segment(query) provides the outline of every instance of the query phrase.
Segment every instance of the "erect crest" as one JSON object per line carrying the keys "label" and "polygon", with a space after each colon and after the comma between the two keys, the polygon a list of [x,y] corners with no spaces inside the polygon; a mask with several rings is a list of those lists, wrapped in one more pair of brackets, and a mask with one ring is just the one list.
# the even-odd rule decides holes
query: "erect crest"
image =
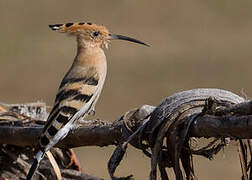
{"label": "erect crest", "polygon": [[59,24],[49,25],[49,26],[52,30],[64,33],[68,33],[73,35],[81,33],[87,31],[96,31],[105,36],[108,36],[109,34],[109,32],[107,28],[103,26],[101,26],[88,22],[87,23],[83,22],[74,22],[76,23],[71,23]]}

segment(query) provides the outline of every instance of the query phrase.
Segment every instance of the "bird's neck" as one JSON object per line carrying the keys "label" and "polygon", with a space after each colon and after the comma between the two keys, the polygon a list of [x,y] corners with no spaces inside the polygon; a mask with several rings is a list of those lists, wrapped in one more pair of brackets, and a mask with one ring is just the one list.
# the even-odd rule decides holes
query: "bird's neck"
{"label": "bird's neck", "polygon": [[93,66],[106,65],[103,63],[106,63],[106,57],[102,48],[98,47],[78,47],[77,54],[74,63],[77,65],[89,66]]}
{"label": "bird's neck", "polygon": [[70,69],[68,74],[66,75],[69,76],[81,76],[79,77],[86,76],[87,71],[88,72],[90,72],[91,69],[93,73],[91,74],[97,74],[102,83],[104,82],[107,72],[107,66],[106,57],[102,48],[98,47],[87,47],[79,46],[78,44],[77,54],[71,68]]}

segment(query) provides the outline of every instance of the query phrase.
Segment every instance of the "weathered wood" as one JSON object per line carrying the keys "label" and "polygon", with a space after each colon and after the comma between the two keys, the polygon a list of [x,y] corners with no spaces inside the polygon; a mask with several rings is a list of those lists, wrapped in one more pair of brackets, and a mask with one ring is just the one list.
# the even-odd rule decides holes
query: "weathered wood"
{"label": "weathered wood", "polygon": [[[223,116],[205,115],[196,118],[193,124],[191,125],[190,134],[191,137],[229,137],[243,139],[252,139],[252,115],[240,116],[232,115],[234,116]],[[57,147],[66,148],[70,148],[84,146],[106,146],[115,144],[116,141],[121,141],[125,140],[123,129],[125,128],[123,121],[117,121],[112,123],[108,123],[104,121],[100,120],[94,120],[79,127],[76,131],[72,133],[61,142],[56,145]],[[35,146],[38,138],[43,129],[43,125],[30,126],[28,127],[0,125],[0,144],[10,144],[19,146],[23,147],[28,146]],[[134,120],[140,124],[145,116],[145,115],[138,115]],[[141,110],[146,112],[147,114],[152,112],[150,108],[145,108],[149,106],[142,106]]]}
{"label": "weathered wood", "polygon": [[193,137],[203,137],[207,138],[212,137],[228,137],[240,139],[252,139],[252,115],[238,117],[234,115],[235,116],[230,116],[218,117],[211,115],[207,115],[200,117],[196,118],[190,129],[190,136]]}
{"label": "weathered wood", "polygon": [[[190,150],[189,137],[227,137],[237,139],[248,139],[252,138],[252,101],[246,101],[242,98],[228,91],[216,89],[196,89],[177,93],[165,99],[156,107],[145,105],[137,109],[130,110],[117,120],[110,123],[103,120],[93,120],[80,124],[79,128],[73,132],[55,146],[63,149],[82,146],[103,146],[124,144],[120,151],[113,156],[112,160],[117,161],[117,163],[111,162],[111,164],[116,164],[110,172],[111,177],[115,178],[113,175],[123,156],[122,152],[126,151],[127,145],[126,141],[135,147],[143,150],[146,155],[152,158],[152,166],[150,179],[154,180],[156,177],[156,165],[159,164],[162,177],[168,179],[168,175],[165,169],[167,167],[173,167],[177,179],[183,179],[180,169],[179,160],[180,158],[188,179],[193,179],[193,173],[191,167],[191,153],[200,154],[203,152]],[[3,144],[3,149],[7,145],[16,148],[20,147],[22,151],[24,147],[36,147],[37,140],[42,130],[44,122],[43,119],[37,120],[15,112],[9,111],[0,113],[0,144]],[[212,149],[203,149],[204,153],[210,153],[209,157],[218,152],[225,144]],[[29,151],[28,159],[32,157],[33,152]],[[24,175],[27,170],[24,166]],[[163,144],[166,137],[166,145]],[[47,175],[53,172],[46,172]],[[134,132],[139,132],[132,136]],[[151,154],[148,150],[151,149]],[[130,176],[125,178],[132,178]]]}
{"label": "weathered wood", "polygon": [[[0,146],[0,179],[22,180],[25,179],[27,174],[30,167],[30,163],[32,163],[33,152],[26,149],[11,145],[7,145],[3,146]],[[61,174],[63,180],[70,180],[74,179],[83,180],[103,180],[97,177],[88,175],[83,173],[79,171],[75,164],[71,162],[68,150],[64,150],[55,148],[53,148],[51,152],[52,152],[57,161],[60,168]],[[53,180],[57,180],[57,178],[53,168],[50,162],[46,156],[41,162],[40,166],[38,170],[39,172],[34,176],[34,180],[46,180],[48,179]],[[62,153],[62,156],[57,155]]]}

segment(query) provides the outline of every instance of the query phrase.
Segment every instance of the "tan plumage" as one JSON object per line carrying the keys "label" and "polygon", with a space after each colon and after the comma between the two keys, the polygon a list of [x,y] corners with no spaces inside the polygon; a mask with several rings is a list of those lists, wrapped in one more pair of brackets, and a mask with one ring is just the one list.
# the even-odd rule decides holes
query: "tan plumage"
{"label": "tan plumage", "polygon": [[126,40],[146,45],[146,44],[135,39],[120,35],[110,34],[108,30],[104,26],[100,26],[90,23],[68,23],[64,24],[48,25],[52,30],[76,36],[77,40],[77,54],[71,67],[63,79],[57,93],[54,104],[40,138],[40,151],[37,153],[36,158],[28,174],[27,179],[31,179],[44,155],[44,153],[54,146],[57,142],[64,138],[69,132],[71,130],[75,129],[79,119],[81,117],[85,118],[90,112],[94,110],[97,101],[99,97],[106,77],[107,69],[106,57],[102,48],[107,47],[110,40],[115,39],[119,39]]}
{"label": "tan plumage", "polygon": [[[99,95],[103,86],[106,75],[107,66],[106,62],[106,58],[104,54],[102,49],[94,48],[88,48],[79,52],[75,59],[73,64],[69,71],[64,78],[59,88],[55,101],[55,105],[49,116],[48,121],[44,129],[42,137],[40,142],[42,147],[47,145],[48,140],[50,141],[57,132],[62,126],[68,122],[68,119],[81,109],[83,106],[88,105],[87,110],[83,116],[85,117],[90,111],[94,109],[96,101],[95,101]],[[94,102],[89,105],[87,103],[91,101]],[[92,54],[96,54],[98,56],[93,56]],[[61,119],[65,117],[65,121]],[[60,116],[54,116],[58,114]]]}

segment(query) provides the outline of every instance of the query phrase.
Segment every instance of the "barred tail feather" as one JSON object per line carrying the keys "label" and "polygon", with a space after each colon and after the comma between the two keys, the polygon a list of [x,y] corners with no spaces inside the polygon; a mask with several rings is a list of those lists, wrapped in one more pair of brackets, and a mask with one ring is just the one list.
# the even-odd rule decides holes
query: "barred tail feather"
{"label": "barred tail feather", "polygon": [[41,160],[44,156],[45,152],[41,150],[36,154],[36,157],[32,165],[26,178],[26,180],[31,180],[37,169]]}

